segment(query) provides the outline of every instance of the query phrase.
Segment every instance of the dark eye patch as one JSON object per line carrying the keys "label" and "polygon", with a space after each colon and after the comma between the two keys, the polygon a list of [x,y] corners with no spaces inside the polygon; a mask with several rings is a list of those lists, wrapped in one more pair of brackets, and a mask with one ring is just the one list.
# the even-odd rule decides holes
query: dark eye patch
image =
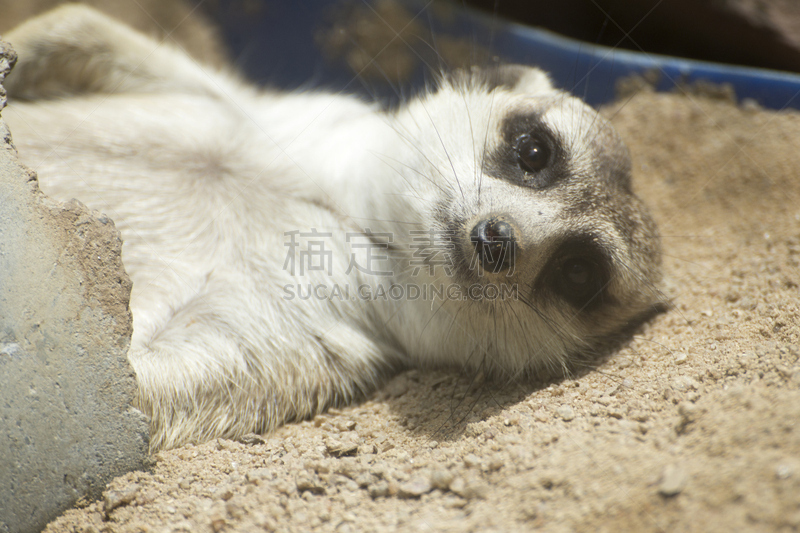
{"label": "dark eye patch", "polygon": [[486,157],[483,171],[489,175],[535,189],[544,189],[553,185],[568,174],[567,155],[560,137],[546,126],[540,116],[535,114],[517,114],[506,117],[501,125],[503,143]]}
{"label": "dark eye patch", "polygon": [[566,302],[580,312],[588,312],[610,303],[612,299],[608,292],[612,270],[609,258],[600,245],[598,239],[590,235],[570,237],[562,243],[551,257],[537,282],[541,289]]}

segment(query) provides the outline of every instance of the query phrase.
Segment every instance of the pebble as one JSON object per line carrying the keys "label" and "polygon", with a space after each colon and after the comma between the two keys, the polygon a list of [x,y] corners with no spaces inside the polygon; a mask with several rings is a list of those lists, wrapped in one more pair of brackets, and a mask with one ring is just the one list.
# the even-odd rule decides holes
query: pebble
{"label": "pebble", "polygon": [[254,433],[250,433],[244,435],[237,438],[236,441],[242,444],[249,445],[261,445],[266,443],[263,437]]}
{"label": "pebble", "polygon": [[229,500],[233,497],[234,493],[230,486],[224,486],[219,488],[215,491],[213,495],[215,499],[220,499],[225,501]]}
{"label": "pebble", "polygon": [[742,110],[749,113],[753,113],[763,110],[758,101],[752,98],[745,98],[740,101],[739,105]]}
{"label": "pebble", "polygon": [[390,489],[389,484],[386,480],[382,480],[368,487],[368,491],[369,495],[374,499],[381,497],[388,497],[390,494]]}
{"label": "pebble", "polygon": [[672,464],[665,466],[658,489],[659,494],[665,497],[671,497],[680,493],[685,487],[688,481],[688,475],[682,467]]}
{"label": "pebble", "polygon": [[398,496],[402,498],[419,498],[420,496],[429,492],[434,488],[429,478],[424,476],[416,476],[409,481],[399,485],[398,492]]}
{"label": "pebble", "polygon": [[477,456],[473,454],[469,454],[462,459],[466,467],[469,468],[480,467],[481,461]]}
{"label": "pebble", "polygon": [[465,507],[468,502],[464,499],[454,495],[452,495],[445,498],[442,503],[445,508],[449,508],[460,509]]}
{"label": "pebble", "polygon": [[622,356],[623,357],[618,357],[615,362],[616,362],[617,366],[622,369],[626,368],[632,365],[633,361],[630,357]]}
{"label": "pebble", "polygon": [[234,498],[226,503],[225,508],[227,512],[232,518],[236,519],[240,519],[245,513],[245,509],[241,503],[238,498]]}
{"label": "pebble", "polygon": [[360,488],[365,488],[378,481],[377,477],[367,472],[363,472],[357,475],[353,480]]}
{"label": "pebble", "polygon": [[318,494],[324,493],[325,488],[318,476],[307,471],[302,471],[297,475],[296,484],[298,492],[309,491]]}
{"label": "pebble", "polygon": [[274,475],[270,469],[266,468],[257,468],[251,470],[247,472],[246,477],[247,481],[254,484],[259,484],[265,481],[269,481],[273,479]]}
{"label": "pebble", "polygon": [[328,453],[335,457],[351,456],[357,454],[359,447],[357,442],[340,441],[329,437],[326,441],[326,448]]}
{"label": "pebble", "polygon": [[504,466],[505,462],[501,457],[494,457],[489,461],[488,465],[488,469],[491,471],[495,471],[499,470]]}
{"label": "pebble", "polygon": [[776,467],[775,472],[777,479],[786,479],[792,476],[794,470],[791,464],[781,463]]}
{"label": "pebble", "polygon": [[607,396],[596,397],[593,401],[607,407],[608,406],[614,401],[612,397]]}
{"label": "pebble", "polygon": [[449,485],[449,489],[453,492],[460,495],[460,493],[464,491],[465,487],[465,482],[463,478],[457,476]]}
{"label": "pebble", "polygon": [[104,511],[107,515],[116,508],[130,503],[134,501],[139,492],[140,488],[138,485],[134,484],[121,490],[109,490],[104,493]]}
{"label": "pebble", "polygon": [[226,525],[226,519],[219,517],[215,517],[217,518],[212,519],[210,524],[211,528],[214,533],[218,533],[224,529]]}
{"label": "pebble", "polygon": [[356,426],[356,422],[352,420],[340,420],[335,423],[335,427],[338,431],[343,432],[353,431]]}
{"label": "pebble", "polygon": [[699,387],[699,383],[691,377],[685,376],[679,376],[671,382],[671,385],[674,390],[678,391],[697,390]]}
{"label": "pebble", "polygon": [[364,471],[364,467],[351,458],[344,458],[336,464],[334,470],[336,473],[351,479],[355,479],[360,474]]}
{"label": "pebble", "polygon": [[683,364],[687,362],[688,358],[687,354],[683,352],[678,352],[674,354],[674,362],[677,364]]}
{"label": "pebble", "polygon": [[678,412],[680,419],[675,429],[678,434],[683,434],[687,431],[688,427],[698,419],[700,414],[699,410],[695,405],[685,400],[678,405]]}
{"label": "pebble", "polygon": [[444,470],[434,470],[430,475],[430,482],[433,487],[442,490],[448,490],[452,481],[453,483],[454,475],[450,471]]}
{"label": "pebble", "polygon": [[479,480],[475,479],[465,480],[461,477],[457,477],[450,485],[450,490],[463,498],[469,500],[479,498],[484,499],[488,496],[489,488],[486,484]]}
{"label": "pebble", "polygon": [[681,402],[678,406],[678,412],[681,417],[686,420],[690,422],[696,420],[699,412],[699,410],[695,405],[690,402]]}
{"label": "pebble", "polygon": [[575,413],[571,406],[565,405],[560,405],[556,410],[556,414],[560,417],[565,421],[572,421],[575,417]]}
{"label": "pebble", "polygon": [[240,444],[235,441],[221,438],[216,438],[216,446],[218,450],[223,451],[221,450],[236,451],[238,448],[238,444]]}
{"label": "pebble", "polygon": [[367,443],[369,444],[364,444],[359,446],[358,450],[358,454],[363,455],[373,455],[378,453],[378,449],[376,445],[372,443]]}

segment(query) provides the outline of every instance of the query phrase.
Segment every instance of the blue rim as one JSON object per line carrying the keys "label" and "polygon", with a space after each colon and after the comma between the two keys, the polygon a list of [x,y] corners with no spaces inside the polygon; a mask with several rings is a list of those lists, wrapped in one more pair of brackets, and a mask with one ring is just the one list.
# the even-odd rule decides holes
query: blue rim
{"label": "blue rim", "polygon": [[[505,61],[539,66],[549,72],[555,83],[596,106],[614,100],[615,82],[624,77],[651,72],[658,73],[657,91],[669,91],[680,85],[706,81],[716,84],[730,84],[739,100],[750,99],[769,109],[800,108],[800,75],[770,70],[740,67],[615,49],[589,44],[563,37],[548,31],[506,22],[475,11],[460,12],[447,23],[442,23],[416,0],[403,2],[413,14],[438,33],[463,38],[487,48]],[[384,84],[365,85],[342,64],[335,64],[324,57],[315,41],[316,30],[324,25],[336,3],[324,0],[305,0],[269,3],[263,15],[250,16],[238,12],[233,2],[222,0],[213,13],[223,30],[223,35],[236,59],[236,66],[255,82],[288,89],[321,88],[367,95],[374,98],[396,101],[401,93],[407,95],[422,87],[430,77],[421,66],[403,90]]]}

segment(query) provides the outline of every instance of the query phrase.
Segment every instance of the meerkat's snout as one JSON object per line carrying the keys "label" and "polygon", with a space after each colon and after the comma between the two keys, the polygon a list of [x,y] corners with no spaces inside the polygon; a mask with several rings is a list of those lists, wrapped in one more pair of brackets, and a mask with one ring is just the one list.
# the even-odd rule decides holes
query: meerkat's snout
{"label": "meerkat's snout", "polygon": [[511,269],[516,255],[517,244],[514,226],[511,222],[501,217],[492,217],[479,221],[470,232],[470,240],[474,247],[479,261],[484,270],[496,274]]}
{"label": "meerkat's snout", "polygon": [[470,268],[480,268],[483,274],[500,275],[500,279],[492,276],[492,280],[505,279],[509,282],[521,282],[534,294],[550,294],[572,306],[577,311],[591,310],[609,300],[608,289],[613,273],[607,253],[600,244],[597,237],[589,232],[575,232],[568,234],[553,242],[553,235],[543,237],[538,243],[508,214],[486,216],[476,221],[469,232],[469,247],[473,256]]}
{"label": "meerkat's snout", "polygon": [[609,289],[614,273],[610,258],[595,234],[577,232],[566,235],[554,242],[551,236],[536,244],[509,215],[492,215],[475,222],[469,234],[469,245],[472,249],[473,257],[470,268],[479,268],[482,274],[491,276],[486,282],[520,283],[533,295],[547,294],[570,305],[576,312],[590,311],[610,301]]}

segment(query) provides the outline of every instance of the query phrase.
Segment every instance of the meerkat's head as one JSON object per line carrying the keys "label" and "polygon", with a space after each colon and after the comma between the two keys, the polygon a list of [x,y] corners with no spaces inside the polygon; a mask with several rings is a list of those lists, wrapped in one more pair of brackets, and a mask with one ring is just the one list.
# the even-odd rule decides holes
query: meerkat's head
{"label": "meerkat's head", "polygon": [[541,70],[509,65],[492,71],[476,70],[447,77],[439,89],[410,102],[397,114],[398,130],[410,146],[415,163],[407,178],[415,197],[430,207],[416,210],[418,222],[442,236],[451,262],[427,280],[455,284],[464,290],[438,308],[427,303],[433,320],[443,323],[419,332],[415,352],[437,359],[513,375],[543,367],[564,367],[575,355],[592,352],[653,311],[659,302],[660,252],[657,230],[641,201],[632,193],[630,152],[608,122],[583,102],[552,87]]}

